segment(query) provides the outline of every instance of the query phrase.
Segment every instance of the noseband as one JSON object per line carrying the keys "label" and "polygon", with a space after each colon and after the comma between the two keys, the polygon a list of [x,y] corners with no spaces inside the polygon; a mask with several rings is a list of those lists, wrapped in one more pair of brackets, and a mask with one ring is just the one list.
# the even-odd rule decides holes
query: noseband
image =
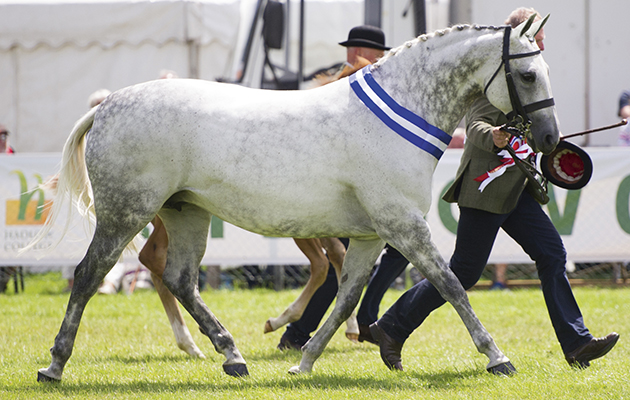
{"label": "noseband", "polygon": [[506,26],[504,32],[502,62],[484,88],[484,96],[488,88],[500,71],[503,65],[505,74],[512,110],[507,116],[510,122],[508,124],[527,136],[531,134],[530,128],[531,126],[531,121],[527,114],[541,109],[554,106],[555,102],[553,98],[546,99],[523,106],[518,95],[510,67],[510,60],[534,56],[540,54],[541,50],[526,53],[514,54],[509,53],[511,26]]}

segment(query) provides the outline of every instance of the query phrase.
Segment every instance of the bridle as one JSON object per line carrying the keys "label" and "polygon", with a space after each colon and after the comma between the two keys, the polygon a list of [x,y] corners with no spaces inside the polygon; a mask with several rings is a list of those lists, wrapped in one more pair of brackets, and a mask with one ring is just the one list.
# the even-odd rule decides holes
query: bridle
{"label": "bridle", "polygon": [[[484,88],[484,96],[490,85],[499,73],[502,67],[504,67],[505,74],[512,110],[507,116],[509,122],[503,125],[501,129],[516,137],[531,136],[531,120],[527,114],[545,108],[554,106],[555,102],[553,98],[542,100],[523,106],[518,95],[510,67],[510,60],[535,56],[541,53],[541,49],[527,53],[511,54],[509,51],[511,30],[511,26],[506,26],[504,32],[502,56],[501,63]],[[532,194],[539,203],[546,204],[549,200],[547,192],[547,179],[542,173],[537,170],[535,166],[529,162],[521,160],[515,153],[512,147],[508,144],[506,148],[514,160],[515,164],[524,174],[527,178],[533,190]]]}
{"label": "bridle", "polygon": [[507,125],[516,128],[523,135],[527,136],[531,135],[531,120],[527,114],[541,109],[554,106],[555,102],[553,98],[546,99],[523,106],[518,95],[510,67],[510,60],[535,56],[541,53],[540,49],[532,52],[516,54],[510,54],[509,51],[510,44],[511,26],[506,26],[504,31],[502,60],[501,63],[484,88],[484,96],[490,85],[503,67],[504,67],[505,74],[512,110],[507,116],[509,121]]}

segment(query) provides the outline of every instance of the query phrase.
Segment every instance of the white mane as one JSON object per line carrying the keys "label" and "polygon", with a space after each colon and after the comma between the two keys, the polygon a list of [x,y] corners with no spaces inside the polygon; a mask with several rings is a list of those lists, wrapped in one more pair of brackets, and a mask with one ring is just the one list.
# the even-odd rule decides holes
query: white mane
{"label": "white mane", "polygon": [[452,32],[461,32],[467,30],[474,30],[478,31],[485,30],[492,30],[497,31],[505,28],[506,27],[471,25],[464,24],[437,30],[433,32],[420,35],[413,39],[407,41],[401,45],[392,49],[388,52],[373,65],[377,68],[389,59],[398,55],[408,49],[412,48],[420,43],[426,42],[434,38],[440,38]]}

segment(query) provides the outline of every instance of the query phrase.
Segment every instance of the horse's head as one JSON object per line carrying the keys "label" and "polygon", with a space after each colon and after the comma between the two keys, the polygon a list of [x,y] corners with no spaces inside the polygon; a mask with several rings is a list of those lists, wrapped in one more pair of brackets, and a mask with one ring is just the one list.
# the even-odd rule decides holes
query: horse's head
{"label": "horse's head", "polygon": [[541,20],[534,22],[536,15],[532,15],[529,19],[514,29],[506,26],[504,36],[502,62],[494,74],[487,78],[485,92],[488,99],[493,105],[508,115],[512,124],[525,133],[531,146],[534,150],[548,154],[555,148],[559,141],[559,123],[553,100],[549,78],[549,69],[542,57],[534,38],[547,21],[549,15]]}

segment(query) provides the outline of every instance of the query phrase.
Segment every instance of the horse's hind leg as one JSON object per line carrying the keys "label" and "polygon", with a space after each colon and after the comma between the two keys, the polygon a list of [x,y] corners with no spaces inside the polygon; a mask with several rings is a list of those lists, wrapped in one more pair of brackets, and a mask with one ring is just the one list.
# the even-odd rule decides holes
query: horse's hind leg
{"label": "horse's hind leg", "polygon": [[[97,291],[102,280],[119,258],[124,248],[132,238],[132,235],[126,239],[114,239],[115,225],[110,225],[110,229],[104,228],[105,223],[99,223],[96,228],[94,236],[85,256],[76,268],[73,288],[68,303],[67,310],[58,334],[51,349],[52,361],[49,367],[38,370],[38,382],[60,381],[66,363],[71,355],[83,312],[88,302]],[[139,226],[136,232],[140,230],[142,226]]]}
{"label": "horse's hind leg", "polygon": [[322,250],[322,244],[319,239],[294,239],[295,243],[309,260],[310,264],[310,275],[307,283],[298,297],[281,315],[275,318],[270,318],[265,322],[264,333],[272,332],[289,323],[300,319],[310,300],[319,287],[324,283],[329,269],[329,262]]}
{"label": "horse's hind leg", "polygon": [[139,261],[150,270],[153,283],[162,303],[172,328],[176,340],[177,346],[188,354],[194,357],[205,358],[205,356],[197,346],[194,341],[187,327],[176,299],[173,295],[164,285],[161,277],[165,268],[166,264],[168,244],[168,236],[165,228],[160,218],[157,216],[151,221],[154,227],[153,231],[139,255]]}
{"label": "horse's hind leg", "polygon": [[180,302],[197,322],[202,332],[209,337],[217,351],[225,356],[226,360],[223,365],[224,371],[230,376],[243,376],[248,375],[246,364],[235,344],[231,335],[221,324],[201,299],[198,289],[198,275],[199,265],[205,252],[209,225],[211,215],[206,211],[191,204],[182,204],[179,211],[172,209],[162,209],[159,214],[168,232],[168,255],[165,269],[162,275],[162,279],[165,285]]}

